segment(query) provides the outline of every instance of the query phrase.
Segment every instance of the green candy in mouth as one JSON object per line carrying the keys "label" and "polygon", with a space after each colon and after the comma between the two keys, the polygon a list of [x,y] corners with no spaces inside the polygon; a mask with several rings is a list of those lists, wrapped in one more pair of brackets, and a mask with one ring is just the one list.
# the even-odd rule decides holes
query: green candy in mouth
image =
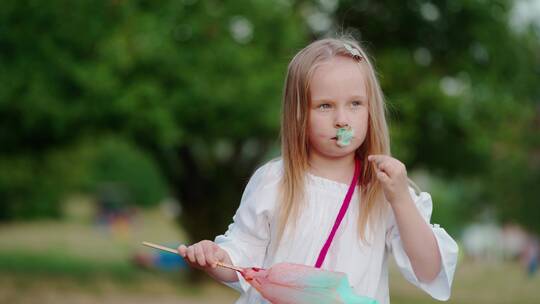
{"label": "green candy in mouth", "polygon": [[349,145],[350,145],[352,139],[354,134],[354,131],[349,127],[345,128],[339,128],[337,131],[337,145],[341,147],[345,147]]}

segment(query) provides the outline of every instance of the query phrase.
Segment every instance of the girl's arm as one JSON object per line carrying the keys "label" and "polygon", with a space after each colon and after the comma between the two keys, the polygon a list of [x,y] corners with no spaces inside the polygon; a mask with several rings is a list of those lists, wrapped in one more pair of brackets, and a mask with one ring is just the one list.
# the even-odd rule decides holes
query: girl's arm
{"label": "girl's arm", "polygon": [[407,174],[405,166],[398,160],[386,155],[369,155],[368,160],[374,163],[378,179],[382,184],[385,197],[392,207],[405,252],[409,258],[413,269],[419,281],[426,282],[431,282],[436,278],[441,269],[441,258],[437,242],[433,232],[416,207],[409,192]]}
{"label": "girl's arm", "polygon": [[431,282],[436,278],[441,269],[441,257],[437,242],[430,226],[423,218],[414,203],[409,192],[391,203],[391,204],[402,241],[404,249],[408,256],[414,271],[420,282]]}

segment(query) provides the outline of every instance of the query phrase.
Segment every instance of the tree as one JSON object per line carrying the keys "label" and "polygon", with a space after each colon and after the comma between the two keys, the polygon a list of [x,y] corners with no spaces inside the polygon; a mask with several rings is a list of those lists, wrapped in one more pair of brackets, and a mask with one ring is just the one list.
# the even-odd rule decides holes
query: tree
{"label": "tree", "polygon": [[447,178],[449,183],[463,185],[461,191],[474,191],[474,197],[470,194],[457,195],[457,203],[466,206],[458,210],[467,210],[464,219],[472,217],[483,208],[494,208],[503,220],[514,219],[540,234],[538,200],[540,193],[534,185],[540,184],[538,155],[540,136],[538,127],[540,88],[537,83],[540,72],[539,41],[540,25],[532,24],[522,32],[510,27],[514,1],[341,1],[335,13],[336,24],[357,34],[367,45],[374,56],[391,114],[393,152],[411,168],[427,168],[437,176]]}
{"label": "tree", "polygon": [[[1,59],[0,135],[2,168],[14,163],[32,163],[27,168],[20,166],[11,171],[31,172],[44,169],[42,160],[55,151],[68,150],[90,138],[114,134],[136,144],[150,154],[158,162],[171,190],[181,201],[183,213],[181,223],[193,240],[211,238],[224,231],[239,201],[242,189],[255,166],[270,155],[275,155],[278,134],[281,88],[288,59],[304,44],[305,30],[301,18],[286,5],[260,1],[242,1],[226,4],[216,1],[57,1],[43,3],[28,1],[5,1],[2,5],[0,21]],[[17,194],[44,178],[22,180],[19,189],[14,189],[11,177],[16,173],[10,172],[4,175],[0,189],[3,217],[9,218]],[[58,199],[66,189],[61,187],[52,200]],[[26,197],[20,201],[32,200],[36,197]],[[58,214],[57,205],[49,204],[55,210]],[[53,168],[44,173],[54,173]]]}

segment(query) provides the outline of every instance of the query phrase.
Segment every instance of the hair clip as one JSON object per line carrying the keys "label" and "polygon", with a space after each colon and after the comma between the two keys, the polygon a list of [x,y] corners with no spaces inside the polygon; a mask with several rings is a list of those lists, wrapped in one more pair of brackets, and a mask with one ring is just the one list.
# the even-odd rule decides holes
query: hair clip
{"label": "hair clip", "polygon": [[351,54],[353,58],[360,60],[363,58],[358,49],[355,48],[347,43],[344,43],[344,46],[347,50]]}

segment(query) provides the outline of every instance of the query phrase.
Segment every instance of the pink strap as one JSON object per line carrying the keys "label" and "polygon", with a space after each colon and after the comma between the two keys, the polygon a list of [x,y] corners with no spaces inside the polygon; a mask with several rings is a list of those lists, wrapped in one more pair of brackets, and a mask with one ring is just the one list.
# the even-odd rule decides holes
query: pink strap
{"label": "pink strap", "polygon": [[324,261],[330,246],[332,242],[336,232],[341,222],[345,215],[356,187],[357,183],[360,173],[361,161],[355,158],[355,168],[354,175],[348,190],[334,224],[329,236],[321,250],[315,265],[316,268],[320,268]]}

